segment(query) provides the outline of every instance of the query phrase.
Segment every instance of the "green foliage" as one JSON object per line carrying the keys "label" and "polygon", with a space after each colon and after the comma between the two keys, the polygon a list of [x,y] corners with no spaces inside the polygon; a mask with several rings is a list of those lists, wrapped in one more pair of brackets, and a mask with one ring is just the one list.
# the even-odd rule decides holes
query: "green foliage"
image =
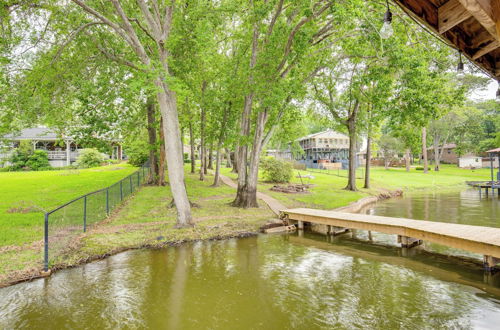
{"label": "green foliage", "polygon": [[292,163],[272,157],[267,157],[262,159],[260,163],[260,167],[263,171],[263,174],[266,181],[276,183],[286,183],[290,181],[293,175],[293,167]]}
{"label": "green foliage", "polygon": [[137,139],[135,140],[127,141],[124,147],[125,152],[128,157],[128,162],[135,166],[142,166],[149,158],[149,144],[143,139]]}
{"label": "green foliage", "polygon": [[43,170],[50,169],[51,167],[48,160],[48,156],[46,151],[44,150],[35,150],[32,155],[31,154],[26,163],[26,167],[32,170]]}
{"label": "green foliage", "polygon": [[51,169],[48,159],[47,152],[43,150],[33,150],[33,146],[32,141],[26,140],[21,142],[18,148],[14,150],[9,160],[12,165],[6,168],[10,171],[33,170],[34,171]]}
{"label": "green foliage", "polygon": [[104,161],[104,157],[103,156],[97,149],[92,148],[89,148],[85,149],[81,149],[80,154],[77,159],[76,164],[78,168],[88,168],[100,166]]}

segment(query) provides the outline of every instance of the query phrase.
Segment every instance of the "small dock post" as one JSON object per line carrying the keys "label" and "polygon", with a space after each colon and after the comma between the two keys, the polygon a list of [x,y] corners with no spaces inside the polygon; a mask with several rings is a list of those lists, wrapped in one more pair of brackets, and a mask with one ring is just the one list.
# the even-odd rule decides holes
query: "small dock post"
{"label": "small dock post", "polygon": [[350,230],[348,228],[340,227],[335,226],[327,225],[327,234],[330,235],[334,236],[346,233]]}
{"label": "small dock post", "polygon": [[419,245],[421,245],[423,241],[421,240],[406,236],[400,235],[398,235],[398,243],[400,243],[403,248],[410,248]]}
{"label": "small dock post", "polygon": [[300,220],[298,222],[298,229],[300,230],[304,230],[304,222]]}
{"label": "small dock post", "polygon": [[485,271],[490,272],[494,271],[497,264],[500,263],[500,258],[498,258],[488,255],[484,255],[483,258],[483,263]]}

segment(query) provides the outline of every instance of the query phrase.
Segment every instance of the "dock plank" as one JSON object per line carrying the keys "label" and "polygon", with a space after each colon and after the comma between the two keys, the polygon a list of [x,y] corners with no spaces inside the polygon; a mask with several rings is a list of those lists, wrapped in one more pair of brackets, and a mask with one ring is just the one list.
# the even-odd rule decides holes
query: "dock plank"
{"label": "dock plank", "polygon": [[343,227],[354,229],[359,229],[368,230],[411,237],[457,248],[481,254],[500,258],[500,228],[478,226],[401,218],[397,218],[380,216],[314,209],[304,208],[289,209],[282,210],[281,213],[287,216],[290,221],[299,221]]}

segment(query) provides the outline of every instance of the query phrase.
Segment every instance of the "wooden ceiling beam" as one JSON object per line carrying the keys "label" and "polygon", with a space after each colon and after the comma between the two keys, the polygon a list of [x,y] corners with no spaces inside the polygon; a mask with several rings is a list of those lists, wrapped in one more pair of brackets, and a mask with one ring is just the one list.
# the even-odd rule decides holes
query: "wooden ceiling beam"
{"label": "wooden ceiling beam", "polygon": [[472,44],[469,46],[472,48],[477,48],[482,45],[493,40],[495,40],[491,34],[485,30],[481,30],[481,32],[475,36],[474,37],[472,40]]}
{"label": "wooden ceiling beam", "polygon": [[475,60],[500,47],[500,42],[499,42],[495,40],[483,47],[472,56],[472,59]]}
{"label": "wooden ceiling beam", "polygon": [[[500,41],[500,35],[497,31],[497,25],[496,20],[493,15],[491,3],[500,1],[500,0],[458,0],[468,12],[470,12],[473,17],[493,36],[495,40]],[[498,6],[494,3],[494,7]]]}
{"label": "wooden ceiling beam", "polygon": [[466,8],[457,0],[450,0],[443,5],[438,8],[438,33],[442,34],[457,25],[464,21],[472,16],[472,14],[466,10]]}

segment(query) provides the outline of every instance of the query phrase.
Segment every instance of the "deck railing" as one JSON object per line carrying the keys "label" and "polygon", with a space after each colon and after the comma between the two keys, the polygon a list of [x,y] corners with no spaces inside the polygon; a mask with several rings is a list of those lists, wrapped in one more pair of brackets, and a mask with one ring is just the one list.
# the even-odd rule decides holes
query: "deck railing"
{"label": "deck railing", "polygon": [[78,246],[79,242],[78,238],[81,234],[86,232],[88,228],[106,218],[114,208],[121,204],[124,199],[138,189],[145,181],[149,172],[149,166],[146,162],[140,169],[116,183],[107,187],[78,197],[44,214],[44,270],[47,271],[50,263],[56,263],[63,260],[71,250]]}

